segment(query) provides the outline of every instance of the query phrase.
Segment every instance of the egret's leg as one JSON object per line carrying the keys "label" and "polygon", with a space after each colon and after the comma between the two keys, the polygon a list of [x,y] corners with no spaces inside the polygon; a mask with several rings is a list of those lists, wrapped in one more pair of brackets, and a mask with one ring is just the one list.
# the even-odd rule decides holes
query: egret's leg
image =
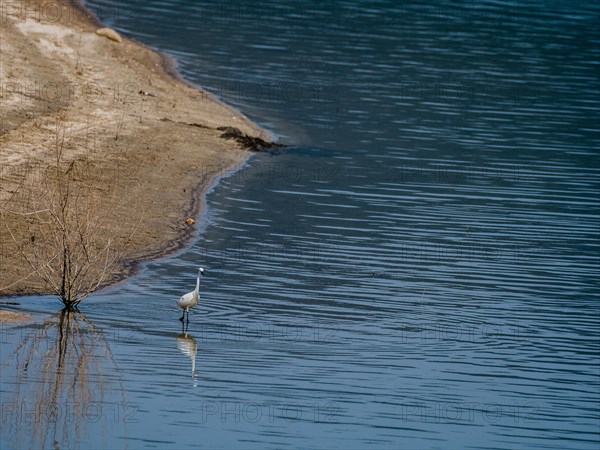
{"label": "egret's leg", "polygon": [[185,315],[185,309],[181,318],[179,320],[183,322]]}
{"label": "egret's leg", "polygon": [[189,323],[189,310],[185,312],[188,314],[186,314],[187,316],[186,323]]}

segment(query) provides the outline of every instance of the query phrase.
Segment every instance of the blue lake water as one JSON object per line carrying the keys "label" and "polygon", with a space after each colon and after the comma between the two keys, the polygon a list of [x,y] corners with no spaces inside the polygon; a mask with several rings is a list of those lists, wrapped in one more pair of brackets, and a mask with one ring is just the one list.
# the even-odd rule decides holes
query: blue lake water
{"label": "blue lake water", "polygon": [[[177,255],[151,264],[126,283],[93,296],[81,304],[82,315],[62,316],[57,299],[20,299],[20,308],[34,315],[34,323],[2,328],[3,448],[91,448],[101,444],[108,448],[392,448],[597,449],[600,441],[599,164],[600,74],[600,6],[555,0],[526,2],[409,2],[351,0],[335,2],[232,1],[225,4],[177,0],[120,2],[104,0],[88,3],[109,26],[176,57],[183,77],[219,96],[280,137],[289,147],[281,156],[258,155],[210,192],[199,239]],[[188,332],[183,334],[175,299],[193,288],[198,265],[207,269],[201,287],[201,305],[191,312]],[[74,367],[84,364],[86,377],[74,377]],[[37,370],[28,369],[25,360],[37,361]]]}

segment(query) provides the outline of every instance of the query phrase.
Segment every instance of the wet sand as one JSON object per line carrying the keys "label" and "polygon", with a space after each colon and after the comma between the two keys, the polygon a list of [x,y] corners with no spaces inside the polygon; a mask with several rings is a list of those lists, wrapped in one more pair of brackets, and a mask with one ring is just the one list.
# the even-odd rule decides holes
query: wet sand
{"label": "wet sand", "polygon": [[[235,127],[244,135],[269,141],[271,136],[236,111],[183,81],[174,71],[173,60],[123,36],[121,43],[95,33],[102,25],[80,6],[63,0],[55,3],[52,12],[40,8],[40,2],[21,1],[4,4],[1,12],[0,43],[0,224],[0,297],[48,293],[49,289],[18,249],[35,238],[25,214],[31,198],[49,188],[48,168],[53,166],[59,151],[63,166],[73,163],[75,168],[82,168],[76,182],[97,193],[96,213],[100,212],[105,223],[101,233],[118,236],[129,233],[127,240],[119,249],[119,262],[113,267],[103,286],[121,281],[136,271],[140,263],[164,256],[187,245],[195,234],[197,224],[193,223],[201,211],[204,193],[218,177],[240,166],[251,154],[242,144],[223,135],[222,127]],[[36,246],[45,245],[37,235]]]}

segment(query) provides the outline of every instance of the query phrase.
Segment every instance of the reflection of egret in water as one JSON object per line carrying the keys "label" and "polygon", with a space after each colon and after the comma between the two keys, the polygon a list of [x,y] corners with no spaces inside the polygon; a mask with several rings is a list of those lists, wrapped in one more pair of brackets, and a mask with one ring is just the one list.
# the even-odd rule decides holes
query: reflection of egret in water
{"label": "reflection of egret in water", "polygon": [[[91,434],[99,445],[110,429],[120,425],[125,428],[124,412],[133,406],[124,402],[124,390],[119,381],[115,381],[115,375],[118,369],[109,347],[101,332],[81,312],[64,310],[34,327],[22,326],[22,340],[14,352],[2,362],[2,376],[4,384],[8,384],[8,377],[15,377],[10,382],[14,387],[13,399],[4,392],[2,398],[2,436],[3,446],[15,448],[79,447]],[[95,428],[93,432],[87,428]]]}
{"label": "reflection of egret in water", "polygon": [[193,337],[189,335],[186,327],[184,327],[181,334],[176,337],[177,341],[177,346],[180,351],[187,356],[191,358],[192,362],[192,376],[195,380],[195,367],[197,351],[197,341]]}

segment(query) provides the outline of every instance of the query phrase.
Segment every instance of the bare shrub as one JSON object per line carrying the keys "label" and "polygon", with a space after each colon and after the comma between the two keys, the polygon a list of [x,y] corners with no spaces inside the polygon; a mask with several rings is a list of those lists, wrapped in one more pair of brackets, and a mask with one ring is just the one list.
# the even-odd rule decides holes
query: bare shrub
{"label": "bare shrub", "polygon": [[69,161],[64,159],[65,129],[57,128],[54,147],[54,161],[50,166],[36,169],[34,164],[30,164],[31,170],[29,176],[25,177],[13,198],[19,201],[9,202],[10,206],[2,208],[2,213],[20,216],[25,224],[25,231],[13,229],[5,222],[15,247],[37,277],[43,282],[46,289],[57,295],[67,308],[73,308],[92,293],[106,284],[139,223],[125,217],[115,220],[115,214],[125,201],[131,201],[117,191],[114,183],[85,156]]}

